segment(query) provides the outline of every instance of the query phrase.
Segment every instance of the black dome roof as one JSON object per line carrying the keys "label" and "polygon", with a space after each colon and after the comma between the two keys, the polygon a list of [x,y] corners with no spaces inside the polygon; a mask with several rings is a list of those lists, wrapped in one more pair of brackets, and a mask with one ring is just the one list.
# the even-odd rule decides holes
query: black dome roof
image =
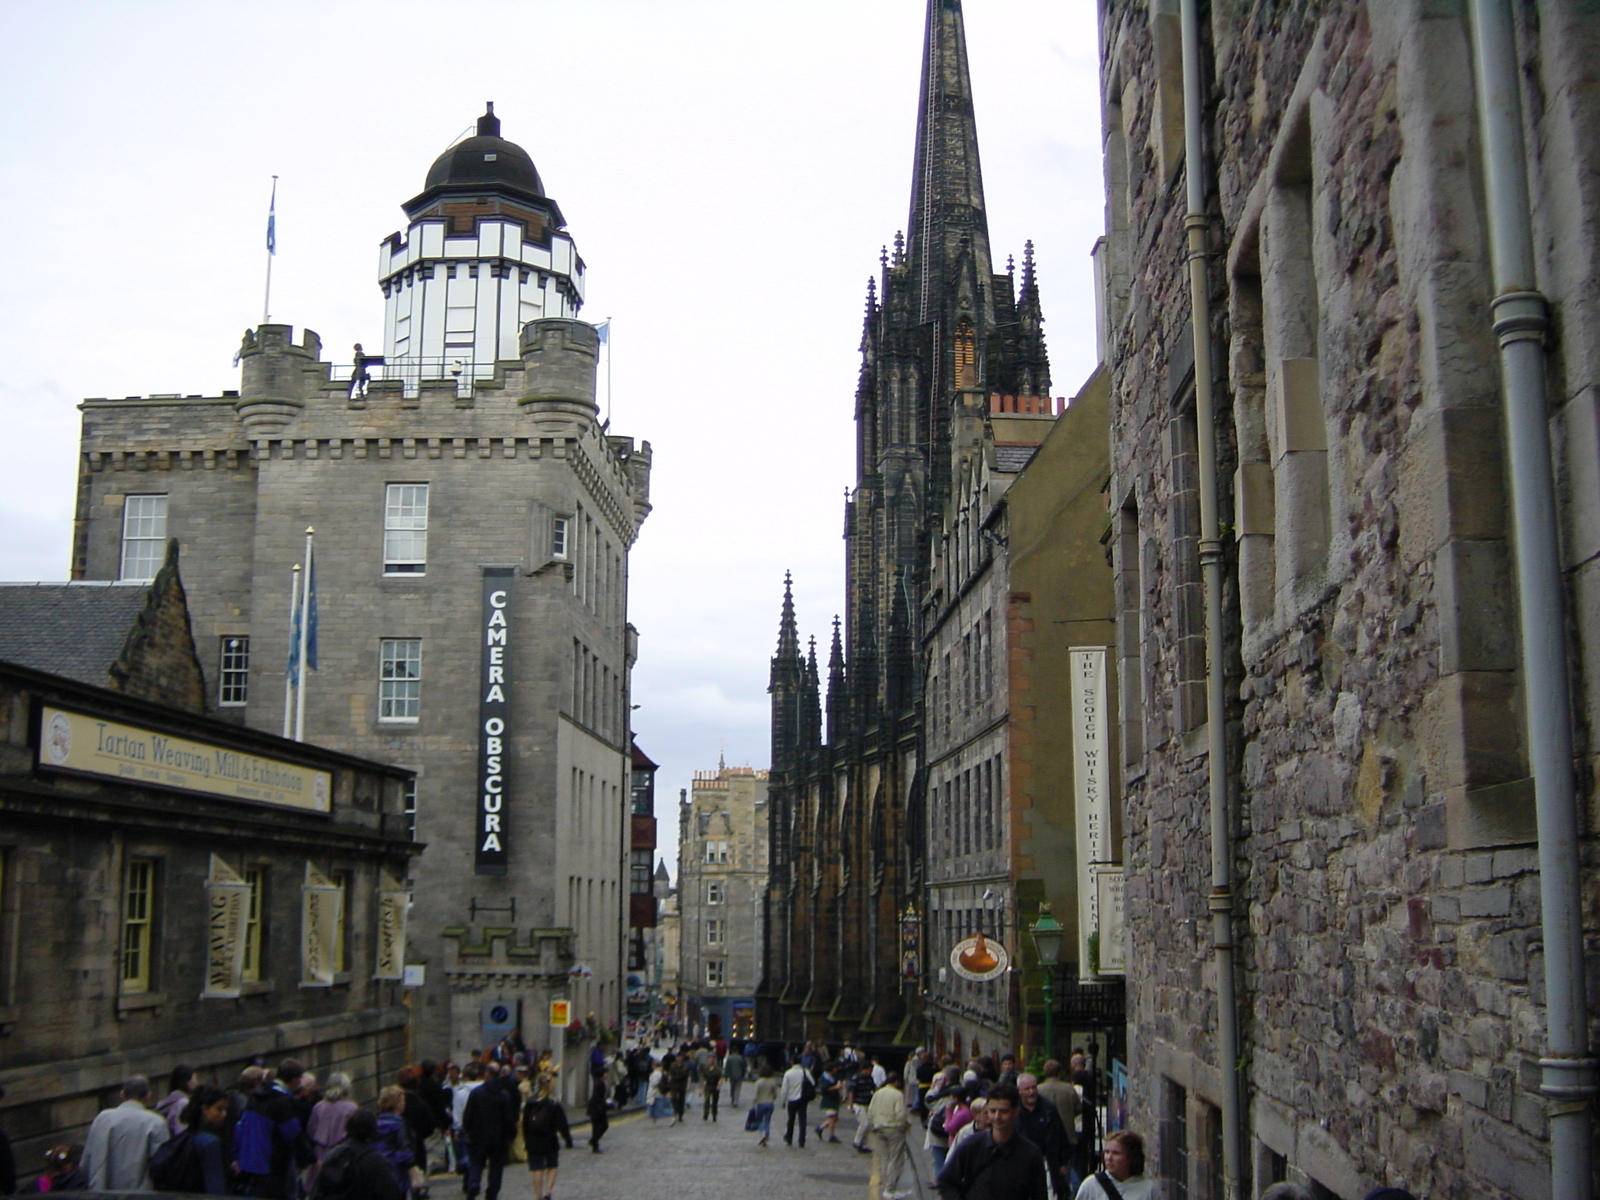
{"label": "black dome roof", "polygon": [[477,134],[451,147],[434,162],[427,175],[424,194],[433,194],[440,190],[492,188],[535,199],[545,199],[542,182],[530,156],[523,148],[499,136],[500,124],[490,103],[486,112],[478,121]]}

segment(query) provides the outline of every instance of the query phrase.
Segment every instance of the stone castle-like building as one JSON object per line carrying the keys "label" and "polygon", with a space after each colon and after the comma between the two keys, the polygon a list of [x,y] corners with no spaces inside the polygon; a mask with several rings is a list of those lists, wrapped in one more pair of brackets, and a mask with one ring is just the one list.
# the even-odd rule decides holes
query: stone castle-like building
{"label": "stone castle-like building", "polygon": [[924,896],[929,778],[925,755],[923,608],[953,497],[981,453],[992,396],[1019,399],[1027,411],[1049,411],[1049,372],[1034,274],[995,270],[990,249],[960,0],[928,0],[908,235],[883,255],[881,273],[869,283],[857,401],[858,478],[845,507],[847,599],[843,627],[835,627],[824,686],[814,647],[804,654],[790,594],[785,593],[777,653],[772,662],[771,873],[760,1021],[765,1036],[882,1043],[919,1037],[915,997],[922,977],[915,932]]}
{"label": "stone castle-like building", "polygon": [[410,960],[426,970],[412,1000],[418,1053],[461,1057],[518,1017],[530,1045],[548,1040],[547,1000],[559,996],[607,1021],[622,1015],[629,831],[629,677],[637,642],[627,619],[628,552],[649,509],[650,448],[601,426],[594,397],[599,333],[580,319],[585,267],[527,152],[502,136],[491,106],[476,131],[433,163],[422,192],[405,205],[408,227],[383,242],[384,349],[343,369],[324,359],[317,334],[270,323],[245,334],[238,393],[84,401],[74,579],[147,579],[168,536],[181,541],[195,634],[217,712],[275,732],[283,725],[291,584],[309,526],[316,529],[318,668],[306,674],[306,740],[412,768],[414,837],[428,845],[413,871]]}

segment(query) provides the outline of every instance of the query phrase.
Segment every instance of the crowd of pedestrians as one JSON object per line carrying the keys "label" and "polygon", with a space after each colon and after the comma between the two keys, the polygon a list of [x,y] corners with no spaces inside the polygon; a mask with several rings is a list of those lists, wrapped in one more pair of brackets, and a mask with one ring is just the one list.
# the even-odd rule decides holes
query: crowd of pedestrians
{"label": "crowd of pedestrians", "polygon": [[[123,1082],[118,1104],[96,1115],[81,1146],[52,1146],[38,1170],[19,1187],[9,1142],[0,1133],[0,1195],[77,1191],[166,1192],[256,1197],[262,1200],[428,1200],[430,1172],[458,1172],[465,1200],[498,1200],[508,1162],[527,1163],[536,1200],[552,1200],[561,1148],[574,1146],[569,1118],[557,1095],[558,1067],[547,1052],[533,1062],[521,1046],[508,1041],[460,1066],[427,1062],[404,1066],[391,1083],[381,1084],[370,1109],[357,1103],[349,1076],[332,1072],[324,1085],[292,1058],[269,1068],[260,1060],[243,1070],[232,1090],[201,1084],[187,1065],[174,1068],[158,1101],[144,1076]],[[638,1064],[597,1047],[588,1064],[589,1146],[599,1154],[612,1109],[631,1100]]]}

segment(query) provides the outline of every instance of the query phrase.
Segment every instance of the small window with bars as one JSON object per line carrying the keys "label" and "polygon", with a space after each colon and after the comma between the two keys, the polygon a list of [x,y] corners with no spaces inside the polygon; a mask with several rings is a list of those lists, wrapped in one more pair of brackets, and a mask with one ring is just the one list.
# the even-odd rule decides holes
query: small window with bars
{"label": "small window with bars", "polygon": [[429,497],[429,485],[425,483],[392,483],[387,485],[384,530],[384,574],[389,575],[423,574],[426,570]]}
{"label": "small window with bars", "polygon": [[418,721],[420,714],[421,661],[420,647],[421,638],[382,639],[380,651],[380,678],[379,717],[380,721],[411,722]]}
{"label": "small window with bars", "polygon": [[220,706],[243,706],[247,704],[250,660],[250,638],[241,636],[226,636],[221,638],[218,702]]}

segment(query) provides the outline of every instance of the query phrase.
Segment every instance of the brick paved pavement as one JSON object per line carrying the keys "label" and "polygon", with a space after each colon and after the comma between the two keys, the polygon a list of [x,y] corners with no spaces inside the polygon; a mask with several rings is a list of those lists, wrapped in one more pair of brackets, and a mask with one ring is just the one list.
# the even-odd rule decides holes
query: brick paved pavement
{"label": "brick paved pavement", "polygon": [[[691,1107],[682,1125],[663,1121],[655,1125],[640,1111],[614,1118],[598,1156],[587,1150],[587,1125],[574,1129],[575,1150],[562,1150],[555,1200],[872,1200],[872,1158],[855,1151],[849,1141],[855,1129],[848,1114],[840,1121],[838,1145],[819,1144],[812,1129],[804,1152],[782,1144],[783,1117],[777,1117],[770,1147],[758,1148],[757,1135],[744,1133],[744,1110],[730,1111],[725,1090],[719,1122],[703,1121],[698,1105]],[[509,1164],[500,1200],[532,1200],[529,1173],[525,1164]],[[919,1129],[914,1129],[914,1158],[919,1168],[920,1198],[935,1200]],[[460,1200],[461,1190],[454,1177],[435,1176],[430,1182],[433,1200]]]}

